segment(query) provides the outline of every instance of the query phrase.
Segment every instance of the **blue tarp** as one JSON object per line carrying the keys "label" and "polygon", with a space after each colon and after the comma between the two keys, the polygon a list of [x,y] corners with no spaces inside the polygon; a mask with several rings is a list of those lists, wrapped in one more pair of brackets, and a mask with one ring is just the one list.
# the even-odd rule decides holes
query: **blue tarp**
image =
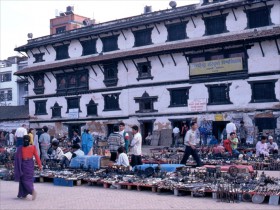
{"label": "blue tarp", "polygon": [[[172,172],[176,171],[176,168],[179,167],[186,166],[182,164],[160,164],[161,172]],[[134,167],[133,168],[134,171],[136,167],[139,170],[144,170],[149,167],[151,167],[155,168],[159,165],[157,164],[145,164],[141,165],[138,165]]]}
{"label": "blue tarp", "polygon": [[83,168],[86,169],[90,167],[92,169],[98,169],[100,168],[100,164],[101,158],[104,156],[99,156],[95,155],[89,156],[85,155],[83,156],[78,156],[72,159],[70,163],[70,167],[73,168],[80,168],[82,164],[83,166]]}

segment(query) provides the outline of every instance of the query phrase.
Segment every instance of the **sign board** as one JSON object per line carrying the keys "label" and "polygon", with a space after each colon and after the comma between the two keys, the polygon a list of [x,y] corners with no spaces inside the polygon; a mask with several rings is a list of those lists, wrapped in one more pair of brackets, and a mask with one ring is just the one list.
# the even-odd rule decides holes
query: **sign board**
{"label": "sign board", "polygon": [[224,121],[223,114],[215,114],[215,121]]}
{"label": "sign board", "polygon": [[190,76],[194,76],[208,74],[222,73],[225,72],[239,71],[243,70],[243,66],[242,57],[236,57],[234,58],[230,58],[217,60],[198,62],[194,63],[190,63]]}
{"label": "sign board", "polygon": [[189,99],[188,102],[188,110],[191,112],[197,112],[206,111],[206,106],[207,104],[206,99]]}
{"label": "sign board", "polygon": [[73,109],[69,109],[68,116],[68,117],[72,119],[76,119],[79,118],[79,109],[77,108]]}

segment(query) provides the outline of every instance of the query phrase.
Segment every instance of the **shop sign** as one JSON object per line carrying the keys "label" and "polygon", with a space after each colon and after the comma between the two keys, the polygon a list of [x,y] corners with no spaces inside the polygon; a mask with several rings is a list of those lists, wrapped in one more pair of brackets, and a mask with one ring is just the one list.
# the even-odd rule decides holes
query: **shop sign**
{"label": "shop sign", "polygon": [[197,112],[206,111],[206,107],[207,103],[206,99],[189,99],[188,102],[188,110],[191,112]]}
{"label": "shop sign", "polygon": [[227,72],[238,71],[243,70],[243,68],[242,57],[234,57],[236,58],[231,58],[216,60],[193,63],[190,63],[190,76],[194,76],[207,74],[211,74]]}
{"label": "shop sign", "polygon": [[77,108],[73,109],[69,109],[68,117],[72,119],[76,119],[79,118],[79,109]]}
{"label": "shop sign", "polygon": [[215,117],[215,121],[224,121],[223,114],[216,114]]}

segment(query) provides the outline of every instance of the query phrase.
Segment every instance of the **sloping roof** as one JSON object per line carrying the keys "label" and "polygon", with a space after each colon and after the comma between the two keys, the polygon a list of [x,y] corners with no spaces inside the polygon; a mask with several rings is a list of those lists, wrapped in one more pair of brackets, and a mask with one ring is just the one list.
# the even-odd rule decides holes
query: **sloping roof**
{"label": "sloping roof", "polygon": [[28,106],[0,106],[0,120],[3,121],[7,120],[8,121],[12,120],[29,119],[29,110]]}
{"label": "sloping roof", "polygon": [[207,46],[216,46],[225,43],[240,42],[245,44],[250,43],[263,39],[280,38],[280,27],[274,27],[274,28],[263,30],[251,30],[247,32],[241,31],[243,32],[228,35],[224,34],[221,34],[217,36],[209,37],[204,37],[194,40],[186,40],[182,42],[171,42],[167,44],[159,45],[155,46],[151,46],[133,50],[121,51],[116,51],[101,55],[96,55],[71,59],[63,61],[28,67],[16,72],[15,75],[28,75],[35,72],[40,71],[50,71],[68,68],[71,68],[71,66],[79,66],[91,65],[97,63],[113,60],[126,60],[141,56],[155,56],[160,54],[164,54],[180,52],[184,52],[188,50],[193,50],[197,48],[203,48]]}

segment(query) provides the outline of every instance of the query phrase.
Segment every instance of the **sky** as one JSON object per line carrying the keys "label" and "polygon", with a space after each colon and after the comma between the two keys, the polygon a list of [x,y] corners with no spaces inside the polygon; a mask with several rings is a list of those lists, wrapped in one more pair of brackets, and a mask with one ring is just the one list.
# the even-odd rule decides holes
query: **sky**
{"label": "sky", "polygon": [[[49,27],[50,23],[50,19],[55,18],[56,11],[61,12],[65,12],[67,6],[74,6],[74,13],[83,16],[96,19],[99,22],[104,22],[108,21],[142,14],[145,6],[152,6],[153,12],[170,8],[169,3],[172,0],[77,0],[73,1],[67,0],[50,0],[46,1],[42,0],[0,0],[0,60],[4,60],[11,56],[22,56],[18,52],[14,51],[15,47],[21,46],[26,44],[28,39],[27,36],[28,33],[33,33],[33,38],[49,35],[50,31]],[[199,2],[199,0],[176,0],[177,6],[182,6]]]}

